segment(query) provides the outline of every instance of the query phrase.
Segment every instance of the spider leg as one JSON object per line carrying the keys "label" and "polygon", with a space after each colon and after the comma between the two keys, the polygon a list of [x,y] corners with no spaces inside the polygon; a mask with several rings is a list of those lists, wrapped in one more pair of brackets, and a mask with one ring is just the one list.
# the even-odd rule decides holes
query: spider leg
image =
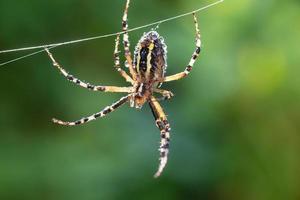
{"label": "spider leg", "polygon": [[114,59],[114,61],[115,67],[122,77],[124,77],[127,82],[133,83],[133,81],[131,77],[125,72],[127,71],[122,70],[120,66],[120,62],[119,49],[119,45],[120,35],[117,35],[117,37],[115,41]]}
{"label": "spider leg", "polygon": [[128,29],[128,19],[127,21],[128,14],[128,10],[130,2],[130,0],[127,0],[123,16],[122,21],[122,29],[124,33],[123,36],[123,41],[125,53],[125,57],[129,68],[129,71],[133,78],[133,80],[136,80],[136,72],[133,65],[133,61],[131,56],[130,47],[129,37],[127,29]]}
{"label": "spider leg", "polygon": [[72,122],[68,122],[62,121],[54,118],[51,120],[55,123],[62,125],[69,126],[73,126],[78,125],[89,122],[93,120],[94,120],[99,117],[103,117],[110,113],[111,112],[118,108],[122,105],[128,101],[131,94],[126,96],[125,96],[120,99],[116,102],[114,103],[110,106],[105,107],[102,111],[96,113],[88,117],[85,117],[79,120]]}
{"label": "spider leg", "polygon": [[152,96],[149,102],[152,112],[156,121],[156,124],[160,131],[161,140],[159,149],[160,153],[160,159],[159,157],[160,163],[158,169],[154,176],[156,178],[160,176],[163,170],[167,163],[168,155],[169,151],[170,133],[169,134],[170,128],[170,126],[167,120],[167,118],[162,108],[154,96]]}
{"label": "spider leg", "polygon": [[201,46],[200,33],[198,24],[197,19],[195,13],[193,13],[194,20],[196,32],[196,48],[191,58],[189,63],[186,67],[184,71],[170,76],[168,76],[164,78],[164,82],[175,81],[173,80],[178,80],[187,76],[191,71],[195,62],[199,55],[201,50]]}
{"label": "spider leg", "polygon": [[164,97],[157,99],[158,101],[163,100],[167,100],[171,99],[174,95],[172,92],[167,90],[155,88],[153,91],[162,95]]}
{"label": "spider leg", "polygon": [[68,80],[80,86],[93,91],[113,92],[118,92],[129,93],[133,91],[132,87],[126,87],[108,86],[96,86],[89,83],[84,82],[75,77],[67,72],[66,71],[66,70],[61,67],[59,63],[55,60],[53,56],[47,48],[45,48],[45,50],[50,58],[53,64],[53,66],[58,68],[63,76],[67,78],[67,80]]}

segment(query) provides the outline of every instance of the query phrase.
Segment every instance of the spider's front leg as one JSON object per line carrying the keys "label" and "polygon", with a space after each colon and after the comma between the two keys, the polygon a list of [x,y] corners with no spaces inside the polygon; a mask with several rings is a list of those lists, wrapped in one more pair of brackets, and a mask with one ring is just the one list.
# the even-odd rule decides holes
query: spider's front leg
{"label": "spider's front leg", "polygon": [[129,35],[127,29],[128,31],[128,19],[127,21],[128,14],[128,10],[130,2],[130,0],[127,0],[123,16],[122,21],[122,29],[124,33],[123,36],[123,42],[124,46],[125,56],[129,69],[129,71],[132,76],[133,80],[136,80],[136,72],[133,65],[133,61],[131,55],[130,48]]}
{"label": "spider's front leg", "polygon": [[168,155],[169,151],[170,133],[170,126],[168,122],[167,118],[162,108],[154,96],[152,96],[149,103],[150,106],[156,122],[156,124],[160,131],[161,140],[159,149],[160,153],[160,163],[157,171],[154,176],[155,178],[160,176],[163,170],[167,163]]}
{"label": "spider's front leg", "polygon": [[201,46],[200,33],[198,24],[197,19],[195,13],[193,13],[194,21],[196,32],[196,48],[191,58],[189,63],[183,72],[178,73],[170,76],[165,77],[163,81],[166,82],[175,81],[173,80],[178,80],[185,77],[189,74],[192,69],[195,62],[199,55],[201,50]]}
{"label": "spider's front leg", "polygon": [[124,77],[126,81],[131,83],[132,84],[133,84],[133,80],[132,79],[120,66],[119,46],[120,35],[117,35],[117,37],[115,41],[114,59],[114,61],[115,67],[122,77]]}
{"label": "spider's front leg", "polygon": [[84,88],[94,91],[113,92],[125,93],[129,93],[133,91],[133,88],[131,87],[125,87],[109,86],[105,86],[93,85],[80,80],[67,72],[66,71],[65,69],[61,67],[59,63],[55,60],[53,56],[50,52],[49,49],[45,48],[45,50],[50,58],[52,62],[54,67],[58,68],[63,76],[67,78],[67,80],[68,80]]}
{"label": "spider's front leg", "polygon": [[85,117],[79,120],[72,122],[68,122],[59,120],[54,118],[53,121],[53,122],[61,125],[72,126],[78,125],[89,122],[98,118],[99,117],[103,117],[110,113],[111,112],[115,110],[125,103],[128,102],[129,98],[130,98],[131,94],[128,95],[121,98],[121,99],[114,103],[110,106],[105,107],[103,110],[88,117]]}

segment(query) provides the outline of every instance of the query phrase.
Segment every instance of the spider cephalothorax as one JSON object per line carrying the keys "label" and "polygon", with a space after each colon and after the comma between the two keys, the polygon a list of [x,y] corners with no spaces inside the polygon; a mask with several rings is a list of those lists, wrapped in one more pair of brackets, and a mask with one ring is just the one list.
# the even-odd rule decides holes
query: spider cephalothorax
{"label": "spider cephalothorax", "polygon": [[[155,118],[156,124],[160,131],[161,140],[159,149],[160,153],[160,162],[159,167],[154,176],[157,177],[161,174],[167,162],[169,150],[170,134],[170,126],[166,116],[161,106],[158,101],[160,100],[169,99],[173,96],[172,92],[159,88],[163,82],[167,82],[177,80],[187,76],[191,70],[200,52],[201,48],[200,34],[196,17],[194,13],[194,20],[196,32],[196,48],[189,62],[184,71],[170,76],[165,76],[165,73],[167,65],[166,58],[167,48],[162,37],[155,31],[151,31],[143,35],[137,44],[134,54],[134,59],[132,59],[131,53],[129,48],[130,46],[128,32],[127,16],[130,0],[127,0],[123,17],[122,26],[124,32],[123,37],[124,50],[126,61],[125,65],[128,67],[130,75],[120,67],[119,46],[120,35],[117,36],[115,44],[114,56],[115,60],[114,61],[115,67],[122,77],[132,85],[128,87],[106,86],[94,85],[84,82],[66,72],[56,61],[53,56],[47,48],[45,49],[47,52],[54,66],[58,68],[62,74],[70,81],[80,86],[93,91],[127,93],[127,95],[121,98],[116,102],[100,111],[92,115],[73,122],[69,122],[53,119],[53,122],[58,124],[70,126],[82,124],[94,120],[99,117],[103,117],[127,102],[129,102],[132,107],[141,108],[145,103],[149,103],[149,105]],[[162,94],[162,98],[155,98],[154,93]]]}

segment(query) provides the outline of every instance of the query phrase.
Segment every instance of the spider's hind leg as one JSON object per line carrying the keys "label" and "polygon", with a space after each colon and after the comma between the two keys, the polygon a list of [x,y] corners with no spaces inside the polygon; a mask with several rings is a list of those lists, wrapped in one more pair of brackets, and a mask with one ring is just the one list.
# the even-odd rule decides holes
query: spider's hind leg
{"label": "spider's hind leg", "polygon": [[170,126],[168,122],[167,118],[162,108],[156,99],[152,96],[150,100],[149,104],[153,113],[156,123],[156,124],[160,131],[161,140],[159,149],[160,153],[160,163],[157,171],[154,176],[156,178],[160,176],[163,170],[167,163],[168,155],[169,151],[170,133]]}

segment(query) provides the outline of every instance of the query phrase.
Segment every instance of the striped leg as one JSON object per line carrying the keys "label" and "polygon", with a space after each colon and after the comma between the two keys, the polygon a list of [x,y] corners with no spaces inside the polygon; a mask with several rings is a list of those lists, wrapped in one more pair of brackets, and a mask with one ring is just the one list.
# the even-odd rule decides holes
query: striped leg
{"label": "striped leg", "polygon": [[167,163],[168,155],[169,151],[170,133],[169,134],[170,128],[170,126],[167,120],[167,118],[162,108],[156,99],[152,96],[149,103],[150,106],[153,114],[155,118],[157,127],[160,129],[161,140],[159,149],[160,153],[160,163],[157,171],[154,176],[156,178],[160,176],[163,170]]}
{"label": "striped leg", "polygon": [[119,45],[120,35],[117,35],[117,37],[115,41],[114,59],[114,61],[115,67],[120,74],[121,76],[125,78],[127,82],[133,83],[133,81],[131,77],[123,70],[121,69],[120,64],[119,49]]}
{"label": "striped leg", "polygon": [[168,76],[164,78],[164,82],[175,81],[173,80],[178,80],[185,77],[189,74],[192,69],[195,62],[199,55],[201,50],[201,46],[200,33],[197,20],[195,13],[193,13],[194,20],[196,32],[196,48],[189,63],[183,72],[178,73],[170,76]]}
{"label": "striped leg", "polygon": [[122,29],[124,32],[123,37],[123,41],[125,53],[125,57],[129,68],[129,71],[133,78],[133,80],[136,80],[136,73],[133,65],[133,61],[131,56],[130,47],[129,37],[127,29],[128,29],[128,19],[127,21],[128,14],[128,10],[130,2],[130,0],[127,0],[123,16],[122,21]]}
{"label": "striped leg", "polygon": [[114,92],[120,92],[129,93],[133,91],[132,87],[125,87],[107,86],[96,86],[82,81],[76,78],[65,71],[54,58],[53,56],[47,48],[45,48],[45,49],[53,64],[53,66],[58,68],[62,74],[64,76],[70,81],[80,86],[88,89],[94,91]]}
{"label": "striped leg", "polygon": [[121,98],[121,99],[114,103],[110,106],[105,107],[103,110],[88,117],[85,117],[79,120],[72,122],[68,122],[62,121],[54,118],[51,120],[55,123],[62,125],[71,126],[78,125],[89,122],[98,118],[99,117],[103,117],[105,116],[119,107],[125,103],[129,100],[130,95],[128,95]]}

